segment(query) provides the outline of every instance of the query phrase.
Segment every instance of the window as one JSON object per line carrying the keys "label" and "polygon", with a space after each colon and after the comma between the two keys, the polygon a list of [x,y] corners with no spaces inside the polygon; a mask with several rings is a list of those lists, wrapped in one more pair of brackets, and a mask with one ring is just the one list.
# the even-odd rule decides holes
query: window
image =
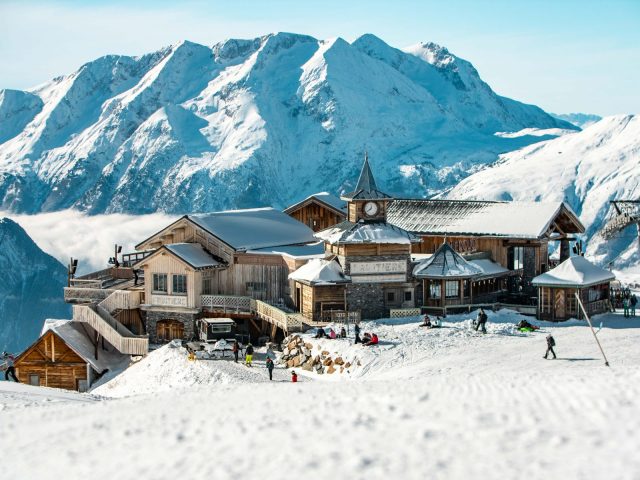
{"label": "window", "polygon": [[173,278],[172,293],[175,295],[187,295],[187,275],[175,275],[175,274],[171,277]]}
{"label": "window", "polygon": [[36,386],[40,386],[40,382],[39,377],[38,375],[29,375],[29,385]]}
{"label": "window", "polygon": [[412,299],[412,292],[410,291],[405,291],[404,294],[404,300],[407,301],[411,301]]}
{"label": "window", "polygon": [[203,279],[202,288],[202,294],[207,295],[213,294],[212,287],[212,279],[210,278],[205,278]]}
{"label": "window", "polygon": [[445,294],[446,298],[454,298],[459,296],[459,282],[457,281],[446,281],[445,290]]}
{"label": "window", "polygon": [[153,293],[162,293],[166,294],[168,290],[167,289],[168,286],[167,281],[167,274],[161,274],[153,273]]}
{"label": "window", "polygon": [[395,292],[387,292],[387,301],[390,302],[394,302],[395,300]]}
{"label": "window", "polygon": [[441,296],[441,285],[439,281],[438,282],[434,282],[432,281],[429,285],[429,294],[430,298],[438,298],[438,300]]}
{"label": "window", "polygon": [[509,248],[511,249],[508,252],[508,265],[510,269],[515,270],[522,269],[524,265],[524,246],[514,246]]}

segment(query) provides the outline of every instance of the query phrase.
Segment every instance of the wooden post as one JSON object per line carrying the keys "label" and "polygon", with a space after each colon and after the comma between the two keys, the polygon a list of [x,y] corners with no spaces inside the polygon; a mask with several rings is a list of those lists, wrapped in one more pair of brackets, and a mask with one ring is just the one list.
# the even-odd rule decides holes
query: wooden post
{"label": "wooden post", "polygon": [[594,330],[590,319],[582,302],[578,293],[576,291],[575,295],[580,307],[581,308],[586,319],[589,325],[591,331],[593,335],[605,361],[605,366],[610,366],[602,347],[596,334]]}

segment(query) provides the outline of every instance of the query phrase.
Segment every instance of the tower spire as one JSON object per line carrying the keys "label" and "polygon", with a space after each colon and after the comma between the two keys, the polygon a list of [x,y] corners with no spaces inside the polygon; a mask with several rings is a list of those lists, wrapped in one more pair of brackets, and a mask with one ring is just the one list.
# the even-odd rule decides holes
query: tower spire
{"label": "tower spire", "polygon": [[383,199],[392,198],[378,189],[376,182],[369,164],[368,151],[365,150],[363,165],[354,191],[342,197],[346,199]]}

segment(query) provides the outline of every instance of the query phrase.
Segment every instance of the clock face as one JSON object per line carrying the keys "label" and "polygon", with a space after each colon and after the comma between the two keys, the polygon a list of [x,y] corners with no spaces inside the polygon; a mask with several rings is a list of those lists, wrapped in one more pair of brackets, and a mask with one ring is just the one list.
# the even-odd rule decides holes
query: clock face
{"label": "clock face", "polygon": [[368,216],[375,216],[378,212],[379,208],[377,203],[373,202],[366,202],[364,206],[364,213]]}

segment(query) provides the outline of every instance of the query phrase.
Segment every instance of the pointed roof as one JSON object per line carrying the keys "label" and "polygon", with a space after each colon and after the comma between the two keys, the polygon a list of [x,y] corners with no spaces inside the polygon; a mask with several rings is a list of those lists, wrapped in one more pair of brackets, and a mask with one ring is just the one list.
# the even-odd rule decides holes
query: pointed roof
{"label": "pointed roof", "polygon": [[483,275],[484,271],[478,266],[466,260],[447,243],[443,243],[431,257],[420,262],[413,270],[413,275],[419,278],[432,278],[436,279],[449,278],[470,278]]}
{"label": "pointed roof", "polygon": [[569,258],[553,269],[536,277],[532,280],[532,284],[536,286],[567,287],[582,288],[598,284],[607,283],[615,279],[615,275],[609,271],[595,265],[590,262],[582,256],[575,256]]}
{"label": "pointed roof", "polygon": [[362,169],[355,190],[352,192],[342,195],[341,198],[345,200],[365,200],[388,199],[393,198],[388,195],[380,191],[377,186],[369,164],[367,151],[365,153],[365,157]]}

